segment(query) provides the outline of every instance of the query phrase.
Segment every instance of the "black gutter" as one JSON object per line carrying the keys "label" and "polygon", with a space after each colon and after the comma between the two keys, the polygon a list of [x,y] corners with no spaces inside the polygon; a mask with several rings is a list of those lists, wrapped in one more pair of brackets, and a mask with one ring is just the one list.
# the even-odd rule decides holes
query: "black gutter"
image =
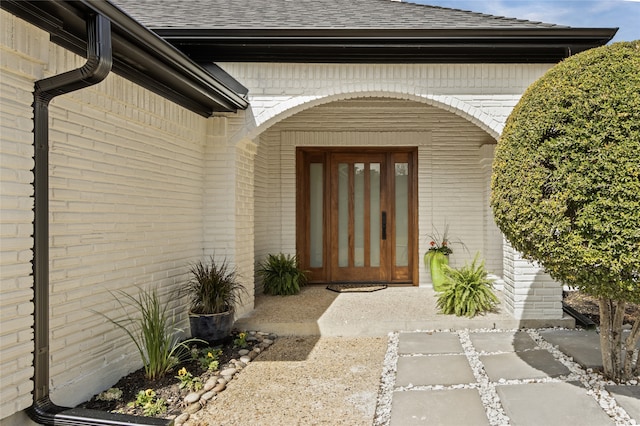
{"label": "black gutter", "polygon": [[179,49],[195,61],[239,62],[388,63],[555,63],[573,54],[606,44],[614,37],[618,28],[575,28],[553,27],[549,28],[513,28],[503,29],[481,28],[431,29],[301,29],[221,29],[151,28],[159,35]]}
{"label": "black gutter", "polygon": [[50,353],[49,340],[49,158],[49,104],[55,97],[97,84],[105,79],[112,69],[111,25],[109,20],[103,16],[94,14],[87,19],[87,62],[80,68],[40,80],[35,82],[34,98],[34,243],[33,275],[34,279],[34,381],[33,404],[26,412],[35,422],[46,425],[171,425],[174,421],[161,419],[153,419],[81,409],[71,409],[58,406],[51,401],[49,390],[50,371],[49,366]]}
{"label": "black gutter", "polygon": [[113,72],[174,102],[204,117],[209,117],[219,112],[235,112],[240,109],[246,109],[249,104],[244,95],[233,90],[222,82],[227,76],[218,77],[209,73],[178,50],[147,29],[108,1],[102,0],[41,0],[37,1],[1,0],[0,6],[15,15],[51,33],[51,41],[79,55],[84,55],[86,46],[86,29],[85,18],[91,14],[101,14],[110,20],[112,25]]}
{"label": "black gutter", "polygon": [[579,325],[586,329],[596,329],[598,325],[588,317],[582,314],[574,309],[563,301],[562,304],[563,311],[574,318]]}
{"label": "black gutter", "polygon": [[[107,1],[81,0],[85,5],[122,26],[122,30],[132,37],[138,44],[143,43],[147,49],[151,49],[160,59],[169,60],[174,68],[191,81],[195,81],[194,86],[199,86],[215,92],[217,102],[226,107],[226,111],[235,111],[239,109],[246,109],[249,105],[247,100],[221,82],[217,75],[209,73],[194,63],[181,52],[156,35],[113,4]],[[235,85],[241,86],[239,82],[235,81]],[[222,78],[229,77],[225,74]]]}

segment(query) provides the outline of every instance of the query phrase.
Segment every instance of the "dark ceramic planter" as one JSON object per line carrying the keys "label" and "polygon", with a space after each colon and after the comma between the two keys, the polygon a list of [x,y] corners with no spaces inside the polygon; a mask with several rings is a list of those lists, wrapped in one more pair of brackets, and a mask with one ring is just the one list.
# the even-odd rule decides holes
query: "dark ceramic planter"
{"label": "dark ceramic planter", "polygon": [[221,341],[228,337],[230,335],[234,322],[234,314],[231,310],[226,312],[217,314],[189,314],[191,333],[192,337],[201,339],[211,343]]}

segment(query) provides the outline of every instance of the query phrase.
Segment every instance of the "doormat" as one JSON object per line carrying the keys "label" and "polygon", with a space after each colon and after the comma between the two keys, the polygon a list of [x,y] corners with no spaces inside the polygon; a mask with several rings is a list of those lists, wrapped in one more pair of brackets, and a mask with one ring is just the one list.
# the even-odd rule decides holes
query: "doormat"
{"label": "doormat", "polygon": [[335,283],[327,286],[326,288],[329,290],[340,293],[357,292],[372,292],[382,290],[387,288],[387,284],[371,283]]}

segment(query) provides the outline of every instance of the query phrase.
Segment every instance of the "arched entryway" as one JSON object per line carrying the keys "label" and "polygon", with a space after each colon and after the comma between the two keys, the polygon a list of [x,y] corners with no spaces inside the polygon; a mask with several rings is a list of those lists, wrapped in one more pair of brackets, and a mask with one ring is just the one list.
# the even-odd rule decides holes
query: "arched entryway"
{"label": "arched entryway", "polygon": [[[451,257],[452,263],[461,265],[480,250],[492,273],[502,276],[502,239],[498,231],[494,230],[488,206],[490,163],[486,158],[495,141],[487,132],[465,118],[438,107],[413,100],[375,96],[343,99],[317,105],[294,114],[283,114],[283,118],[256,137],[257,149],[255,160],[255,256],[258,261],[271,252],[295,253],[304,256],[306,266],[319,272],[318,281],[380,280],[405,284],[430,285],[429,273],[422,266],[422,256],[428,247],[427,235],[437,228],[448,226],[453,237],[464,242],[466,250],[459,246]],[[344,184],[355,189],[348,196],[353,197],[352,208],[357,207],[355,187],[359,169],[363,179],[370,179],[377,166],[386,170],[384,185],[395,187],[395,182],[390,176],[391,170],[400,169],[407,165],[407,178],[413,183],[406,188],[412,196],[407,201],[411,214],[407,216],[406,239],[388,240],[393,249],[381,254],[383,260],[393,259],[389,270],[360,274],[354,269],[356,264],[371,268],[371,231],[377,229],[382,234],[382,212],[387,211],[387,233],[391,234],[389,226],[397,227],[398,222],[390,223],[392,210],[380,210],[372,220],[371,211],[362,210],[360,214],[369,216],[359,235],[355,230],[355,211],[348,210],[345,228],[354,230],[346,235],[346,253],[333,248],[345,236],[339,231],[339,206],[334,208],[331,199],[339,201],[339,167],[350,170]],[[316,162],[324,172],[322,195],[322,218],[312,218],[322,224],[321,233],[325,237],[315,250],[316,260],[312,262],[310,221],[317,210],[309,206],[312,186],[302,180],[311,178],[309,167],[304,167]],[[343,270],[344,275],[337,274],[341,258],[352,270]],[[383,197],[395,197],[394,191],[387,191]],[[394,155],[406,156],[398,160],[388,158]],[[382,155],[381,159],[366,157]],[[323,257],[318,264],[317,254]],[[338,186],[332,193],[332,185]]]}

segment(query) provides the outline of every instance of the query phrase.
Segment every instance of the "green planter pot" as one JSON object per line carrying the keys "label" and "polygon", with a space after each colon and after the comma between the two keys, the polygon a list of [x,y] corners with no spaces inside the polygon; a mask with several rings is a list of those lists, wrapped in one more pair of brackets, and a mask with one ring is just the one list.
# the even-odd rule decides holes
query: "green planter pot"
{"label": "green planter pot", "polygon": [[448,256],[440,252],[436,251],[428,251],[425,255],[425,265],[429,265],[432,281],[433,286],[434,290],[439,292],[443,290],[443,285],[445,281],[444,270],[444,265],[448,265],[449,261]]}

